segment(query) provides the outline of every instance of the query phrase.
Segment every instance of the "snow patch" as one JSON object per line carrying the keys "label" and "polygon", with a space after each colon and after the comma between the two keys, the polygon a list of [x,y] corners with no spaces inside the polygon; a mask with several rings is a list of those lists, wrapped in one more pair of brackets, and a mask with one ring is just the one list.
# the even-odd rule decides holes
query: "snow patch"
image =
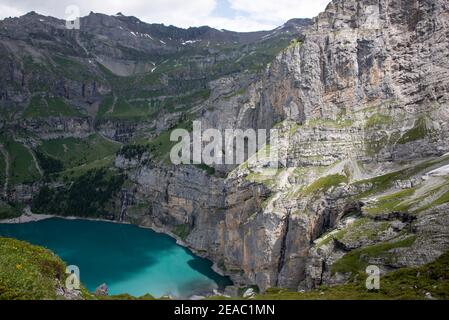
{"label": "snow patch", "polygon": [[266,35],[262,37],[262,39],[266,39],[276,35],[276,32],[272,32],[272,33]]}
{"label": "snow patch", "polygon": [[447,165],[442,167],[441,167],[432,171],[427,174],[427,176],[438,177],[445,176],[449,175],[449,165]]}
{"label": "snow patch", "polygon": [[188,40],[183,42],[182,43],[183,46],[190,44],[192,44],[203,41],[201,40]]}

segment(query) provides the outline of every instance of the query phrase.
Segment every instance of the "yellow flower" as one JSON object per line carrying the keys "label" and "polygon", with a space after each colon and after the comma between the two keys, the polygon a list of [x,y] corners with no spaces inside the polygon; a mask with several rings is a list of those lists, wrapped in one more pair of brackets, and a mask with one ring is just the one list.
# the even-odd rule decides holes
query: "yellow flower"
{"label": "yellow flower", "polygon": [[17,264],[16,267],[16,269],[21,270],[22,269],[22,265],[21,264]]}

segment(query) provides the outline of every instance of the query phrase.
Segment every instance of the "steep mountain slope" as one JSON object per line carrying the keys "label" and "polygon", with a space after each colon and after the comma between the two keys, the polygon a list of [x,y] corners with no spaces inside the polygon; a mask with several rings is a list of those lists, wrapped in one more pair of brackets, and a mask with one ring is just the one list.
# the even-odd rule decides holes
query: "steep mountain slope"
{"label": "steep mountain slope", "polygon": [[[93,13],[81,19],[81,30],[66,30],[64,21],[31,13],[19,18],[6,19],[0,23],[1,54],[3,58],[0,66],[3,76],[0,83],[2,111],[10,122],[45,138],[59,136],[84,137],[96,130],[109,138],[125,142],[140,135],[150,136],[153,129],[158,133],[176,124],[185,112],[203,102],[209,95],[208,82],[227,74],[242,73],[255,74],[267,64],[297,33],[304,26],[309,24],[309,20],[295,20],[274,31],[243,34],[212,29],[207,27],[184,29],[147,24],[135,18],[121,15],[109,16]],[[65,109],[56,113],[54,109],[62,105]]]}
{"label": "steep mountain slope", "polygon": [[[419,264],[433,259],[447,249],[447,231],[440,230],[434,238],[418,226],[427,224],[428,229],[437,228],[446,219],[444,207],[424,213],[426,209],[447,202],[447,174],[434,179],[429,171],[447,165],[447,109],[448,69],[441,61],[447,60],[447,4],[443,2],[409,1],[369,2],[334,1],[306,33],[303,44],[289,49],[277,58],[272,67],[280,71],[287,70],[269,93],[272,101],[281,96],[284,114],[291,115],[281,126],[287,136],[285,140],[285,169],[279,173],[278,178],[265,180],[263,168],[242,168],[235,176],[248,175],[250,181],[265,182],[274,193],[264,209],[244,223],[240,231],[266,229],[256,236],[248,232],[243,238],[248,245],[242,252],[266,252],[265,256],[241,257],[248,262],[248,273],[252,280],[263,288],[274,286],[296,288],[343,281],[350,268],[333,269],[332,265],[348,251],[380,242],[391,241],[391,249],[386,245],[383,260],[377,255],[373,259],[366,258],[364,253],[356,258],[377,264],[387,270],[401,266]],[[345,231],[352,241],[351,245],[342,245],[338,237],[328,240],[330,248],[320,246],[321,241],[309,252],[310,245],[326,231],[337,226]],[[396,211],[413,215],[417,222],[403,225],[396,216],[376,217]],[[402,240],[418,232],[418,240],[412,245],[402,246]],[[344,219],[350,214],[363,215],[363,219],[356,219],[353,225]],[[379,219],[384,223],[371,223],[372,219]],[[397,249],[396,242],[400,248],[411,246],[410,250]],[[368,209],[361,209],[362,204],[370,204]],[[320,257],[310,260],[311,253]],[[367,263],[361,262],[360,269]],[[235,265],[243,265],[239,260]]]}
{"label": "steep mountain slope", "polygon": [[66,30],[64,21],[32,12],[19,18],[6,19],[0,22],[0,69],[3,75],[0,80],[0,141],[10,150],[7,161],[20,157],[22,161],[11,168],[9,190],[3,190],[7,184],[2,184],[2,193],[7,195],[8,201],[18,203],[29,202],[33,193],[41,187],[40,174],[48,175],[65,172],[55,183],[59,185],[69,178],[83,174],[85,168],[102,168],[111,164],[115,153],[122,143],[149,141],[185,121],[196,117],[210,107],[206,102],[210,96],[212,83],[225,75],[238,75],[240,79],[237,90],[256,78],[277,53],[298,36],[298,31],[310,24],[310,20],[293,20],[273,31],[250,33],[238,33],[204,27],[185,29],[144,23],[136,18],[121,15],[109,16],[93,13],[81,19],[81,30]]}
{"label": "steep mountain slope", "polygon": [[[449,6],[445,0],[335,0],[308,26],[308,21],[292,21],[272,32],[245,34],[222,32],[206,28],[184,30],[144,24],[134,18],[93,14],[81,20],[92,32],[67,33],[55,27],[60,21],[30,14],[20,19],[31,19],[29,31],[18,28],[16,20],[6,20],[0,25],[2,53],[9,58],[0,66],[10,78],[2,78],[3,143],[10,152],[35,153],[40,166],[49,169],[39,183],[18,184],[8,192],[8,201],[20,203],[33,202],[33,210],[40,213],[92,215],[149,226],[174,235],[197,253],[213,260],[217,268],[232,276],[236,285],[256,285],[263,291],[273,287],[293,289],[312,289],[322,285],[343,283],[364,277],[366,266],[375,264],[385,273],[404,267],[416,267],[433,261],[449,250],[448,208],[449,136],[448,124],[449,70],[445,63],[449,55]],[[280,140],[265,147],[279,150],[279,170],[267,169],[270,160],[245,163],[238,167],[174,166],[166,161],[170,149],[169,130],[178,127],[190,129],[193,118],[201,121],[203,128],[279,129]],[[30,146],[19,152],[11,147],[15,142]],[[22,67],[28,60],[26,56],[34,57],[28,69]],[[37,25],[44,30],[35,36]],[[122,148],[113,141],[128,144]]]}
{"label": "steep mountain slope", "polygon": [[[301,42],[293,44],[276,57],[261,79],[250,84],[245,92],[230,97],[224,93],[235,79],[222,79],[211,93],[217,110],[208,110],[201,119],[204,127],[268,128],[276,124],[283,137],[279,144],[281,169],[274,175],[261,164],[245,164],[228,175],[226,180],[201,174],[192,168],[164,168],[144,164],[131,171],[130,179],[138,184],[133,193],[137,202],[145,201],[144,210],[129,211],[129,219],[176,233],[182,225],[182,236],[188,245],[216,261],[219,267],[232,275],[236,283],[255,284],[262,290],[272,287],[301,288],[309,289],[320,285],[346,282],[360,272],[363,277],[365,267],[370,264],[378,265],[384,272],[407,266],[415,266],[432,261],[448,249],[447,224],[447,197],[448,131],[447,124],[448,68],[441,62],[447,59],[447,5],[443,2],[409,1],[369,2],[333,1],[305,32]],[[128,169],[134,165],[120,156],[115,165]]]}

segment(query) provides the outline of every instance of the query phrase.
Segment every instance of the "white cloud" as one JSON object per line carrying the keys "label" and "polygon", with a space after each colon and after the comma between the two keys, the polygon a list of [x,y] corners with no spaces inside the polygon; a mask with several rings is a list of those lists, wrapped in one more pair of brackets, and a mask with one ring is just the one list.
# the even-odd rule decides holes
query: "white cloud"
{"label": "white cloud", "polygon": [[242,16],[237,16],[233,18],[209,17],[205,20],[203,24],[210,26],[217,29],[222,29],[236,31],[241,31],[246,32],[251,31],[272,30],[279,25],[274,25],[270,23],[266,23],[255,20]]}
{"label": "white cloud", "polygon": [[0,18],[13,17],[19,16],[23,14],[24,12],[17,9],[17,8],[6,5],[0,3]]}
{"label": "white cloud", "polygon": [[38,2],[34,0],[0,0],[0,18],[12,16],[18,16],[30,11],[35,11],[42,14],[62,18],[66,17],[65,10],[68,5],[78,5],[81,15],[86,15],[91,11],[109,14],[121,12],[126,15],[133,15],[146,22],[170,24],[182,27],[209,25],[216,28],[240,31],[249,31],[273,29],[291,18],[300,17],[311,17],[322,11],[329,0],[247,0],[228,0],[230,6],[238,13],[233,17],[218,17],[213,14],[218,0],[106,0],[42,0]]}
{"label": "white cloud", "polygon": [[314,17],[324,10],[326,6],[331,0],[259,0],[255,1],[241,0],[229,0],[232,8],[249,14],[250,18],[260,21],[268,21],[275,22],[284,21],[294,18],[299,18]]}
{"label": "white cloud", "polygon": [[126,15],[132,15],[153,22],[158,22],[163,21],[167,23],[179,21],[183,24],[193,20],[207,17],[211,14],[215,7],[215,0],[193,0],[189,1],[181,0],[153,0],[149,1],[137,0],[129,0],[125,1],[121,0],[48,0],[44,1],[26,0],[0,0],[1,4],[21,12],[35,11],[47,15],[55,16],[61,18],[65,18],[65,8],[70,5],[75,5],[79,7],[81,15],[87,15],[91,11],[109,14],[114,14],[120,12]]}

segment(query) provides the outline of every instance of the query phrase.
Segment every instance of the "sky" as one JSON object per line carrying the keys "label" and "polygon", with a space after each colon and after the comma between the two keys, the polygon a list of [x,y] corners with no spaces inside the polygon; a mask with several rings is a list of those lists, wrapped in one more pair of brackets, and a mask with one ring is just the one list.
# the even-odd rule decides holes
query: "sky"
{"label": "sky", "polygon": [[163,23],[167,25],[174,25],[180,27],[202,26],[207,25],[219,29],[224,29],[236,31],[246,31],[269,30],[276,28],[292,18],[311,18],[323,11],[330,0],[105,0],[0,0],[0,19],[19,16],[31,11],[64,19],[69,16],[66,12],[67,6],[76,5],[79,9],[81,17],[92,11],[100,13],[113,14],[120,12],[128,16],[134,16],[147,23]]}

